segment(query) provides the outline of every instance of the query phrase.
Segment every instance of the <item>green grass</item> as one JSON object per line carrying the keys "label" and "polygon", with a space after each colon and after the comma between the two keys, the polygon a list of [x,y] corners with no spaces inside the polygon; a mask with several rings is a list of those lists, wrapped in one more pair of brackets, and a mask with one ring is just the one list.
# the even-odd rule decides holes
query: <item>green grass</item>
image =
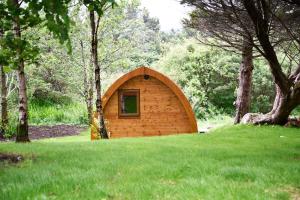
{"label": "green grass", "polygon": [[197,124],[200,129],[207,128],[218,128],[224,126],[232,125],[234,120],[233,117],[231,117],[227,115],[217,115],[208,119],[206,119],[198,120]]}
{"label": "green grass", "polygon": [[0,144],[0,152],[12,152],[24,154],[28,159],[22,163],[14,166],[6,164],[0,165],[0,198],[5,200],[14,199],[223,199],[286,199],[299,198],[300,192],[300,130],[292,128],[237,126],[235,127],[225,127],[214,130],[211,134],[201,135],[182,135],[162,137],[118,139],[104,141],[90,142],[88,133],[77,136],[56,139],[36,141],[29,144],[20,144],[10,143]]}

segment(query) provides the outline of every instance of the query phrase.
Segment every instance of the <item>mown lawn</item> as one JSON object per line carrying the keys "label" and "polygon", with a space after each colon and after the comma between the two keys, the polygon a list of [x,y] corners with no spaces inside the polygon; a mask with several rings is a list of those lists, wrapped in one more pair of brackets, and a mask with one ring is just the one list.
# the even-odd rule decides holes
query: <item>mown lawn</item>
{"label": "mown lawn", "polygon": [[0,152],[9,152],[20,153],[28,157],[24,162],[16,165],[0,163],[0,198],[5,200],[14,199],[295,199],[300,198],[300,130],[292,128],[237,126],[233,127],[220,128],[207,135],[185,135],[162,137],[119,139],[106,141],[90,142],[87,133],[80,136],[49,140],[35,141],[29,144],[0,143]]}

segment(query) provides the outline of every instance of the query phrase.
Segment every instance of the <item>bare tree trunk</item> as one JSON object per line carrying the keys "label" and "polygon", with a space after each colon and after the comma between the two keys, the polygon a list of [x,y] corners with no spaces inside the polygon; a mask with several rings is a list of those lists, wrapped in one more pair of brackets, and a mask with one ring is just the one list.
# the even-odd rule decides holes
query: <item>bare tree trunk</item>
{"label": "bare tree trunk", "polygon": [[7,90],[6,79],[6,75],[5,73],[2,65],[0,65],[1,69],[1,124],[0,135],[0,139],[1,137],[3,138],[8,125],[8,113],[7,106],[8,108],[7,99]]}
{"label": "bare tree trunk", "polygon": [[[26,79],[24,69],[24,61],[21,55],[21,49],[19,48],[15,51],[17,51],[17,55],[16,55],[19,60],[17,72],[19,88],[19,116],[17,130],[16,142],[29,142],[28,129],[28,107],[27,103],[26,84]],[[21,32],[19,18],[17,15],[14,20],[15,26],[14,28],[15,32],[15,36],[16,38],[21,39]],[[17,7],[19,6],[18,1],[19,0],[12,0],[13,5]]]}
{"label": "bare tree trunk", "polygon": [[[290,81],[295,85],[291,88],[289,92],[282,92],[282,91],[279,86],[276,85],[276,96],[274,101],[272,110],[269,113],[265,114],[252,114],[250,113],[245,115],[243,119],[242,118],[243,123],[264,124],[275,124],[282,125],[287,124],[290,113],[299,105],[300,105],[300,72],[297,73],[289,78]],[[300,64],[298,68],[300,69]]]}
{"label": "bare tree trunk", "polygon": [[98,61],[98,54],[97,50],[98,44],[97,31],[99,20],[97,23],[97,28],[96,26],[95,19],[95,15],[94,11],[90,11],[91,34],[91,39],[92,39],[91,43],[91,47],[92,47],[91,51],[93,58],[93,64],[95,68],[95,77],[96,97],[96,110],[99,114],[99,120],[100,134],[101,138],[106,139],[108,139],[108,135],[105,124],[104,120],[102,104],[101,93],[101,81],[100,72],[101,74],[100,67]]}
{"label": "bare tree trunk", "polygon": [[[93,93],[94,83],[93,76],[90,74],[92,74],[89,69],[88,72],[89,76],[88,81],[88,87],[89,85],[87,96],[88,94],[87,99],[87,105],[89,121],[89,124],[92,124],[93,120],[93,101],[94,91]],[[90,61],[91,64],[89,68],[92,68],[93,64],[92,59],[92,57]]]}
{"label": "bare tree trunk", "polygon": [[270,113],[273,114],[275,112],[276,112],[277,109],[279,105],[280,101],[280,88],[276,85],[275,84],[276,90],[276,95],[274,100],[272,109]]}
{"label": "bare tree trunk", "polygon": [[[277,124],[282,125],[287,124],[290,113],[295,109],[298,104],[299,106],[299,101],[298,103],[294,102],[294,99],[289,99],[289,97],[284,95],[281,93],[277,109],[275,111],[271,116],[271,118],[269,121],[266,122],[273,124]],[[268,120],[268,118],[266,119]],[[263,122],[265,122],[264,120]]]}
{"label": "bare tree trunk", "polygon": [[[8,112],[7,98],[8,90],[6,80],[6,75],[4,71],[4,69],[2,65],[0,65],[1,75],[1,121],[0,134],[0,138],[3,138],[8,124]],[[3,36],[3,30],[0,29],[0,40]]]}
{"label": "bare tree trunk", "polygon": [[245,38],[243,43],[242,56],[242,61],[240,66],[239,81],[239,87],[237,95],[236,104],[236,114],[234,123],[236,124],[240,123],[240,121],[245,114],[249,112],[250,105],[251,99],[251,88],[252,82],[253,62],[253,46],[248,39]]}
{"label": "bare tree trunk", "polygon": [[93,90],[90,88],[92,87],[90,83],[92,83],[91,82],[89,78],[89,73],[88,66],[85,61],[84,51],[83,42],[84,41],[80,40],[81,50],[82,57],[82,61],[84,69],[83,77],[84,91],[84,96],[87,109],[88,115],[88,121],[89,125],[92,124],[92,117],[93,112],[92,107],[92,102]]}
{"label": "bare tree trunk", "polygon": [[300,95],[298,92],[297,96],[289,97],[289,95],[287,96],[281,92],[280,91],[277,107],[273,107],[275,108],[270,112],[266,114],[253,114],[249,113],[245,115],[243,119],[242,118],[243,123],[262,124],[271,124],[284,125],[288,122],[288,118],[290,114],[300,103]]}

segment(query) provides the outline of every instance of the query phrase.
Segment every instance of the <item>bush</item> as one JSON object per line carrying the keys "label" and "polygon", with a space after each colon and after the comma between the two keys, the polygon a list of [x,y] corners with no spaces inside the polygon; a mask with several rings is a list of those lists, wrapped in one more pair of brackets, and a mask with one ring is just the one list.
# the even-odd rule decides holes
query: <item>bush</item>
{"label": "bush", "polygon": [[293,111],[291,114],[292,117],[299,117],[300,115],[300,106],[297,106]]}

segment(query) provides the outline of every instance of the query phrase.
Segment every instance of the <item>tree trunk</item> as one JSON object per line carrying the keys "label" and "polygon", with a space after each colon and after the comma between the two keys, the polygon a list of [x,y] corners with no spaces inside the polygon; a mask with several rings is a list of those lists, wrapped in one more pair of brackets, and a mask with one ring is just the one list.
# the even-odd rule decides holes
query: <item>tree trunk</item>
{"label": "tree trunk", "polygon": [[292,111],[299,105],[300,105],[300,92],[299,88],[294,88],[296,89],[291,90],[291,92],[287,94],[283,93],[277,85],[277,92],[273,106],[272,110],[269,113],[265,114],[252,114],[250,113],[246,114],[242,120],[243,123],[262,124],[270,124],[285,125],[288,121],[289,116]]}
{"label": "tree trunk", "polygon": [[90,82],[88,76],[89,78],[89,72],[88,67],[85,61],[84,51],[83,42],[84,41],[80,40],[81,50],[82,60],[84,71],[83,76],[84,92],[84,96],[87,109],[88,115],[88,122],[90,126],[92,123],[92,103],[92,97],[93,95]]}
{"label": "tree trunk", "polygon": [[[89,124],[92,124],[93,120],[93,98],[94,94],[93,90],[94,86],[93,80],[94,81],[92,76],[91,75],[90,70],[88,70],[88,74],[90,75],[88,79],[88,87],[89,85],[87,96],[88,94],[87,103],[87,108],[88,112]],[[91,61],[91,67],[92,65],[92,59]]]}
{"label": "tree trunk", "polygon": [[[29,142],[28,129],[28,107],[27,103],[26,84],[26,79],[24,69],[24,61],[21,54],[22,53],[20,47],[15,50],[17,51],[18,65],[17,74],[18,78],[19,90],[19,116],[17,130],[16,142]],[[14,26],[15,33],[15,37],[19,39],[21,39],[21,34],[19,18],[18,16],[14,18],[15,28]],[[15,7],[19,7],[18,0],[12,0],[13,3]]]}
{"label": "tree trunk", "polygon": [[274,100],[272,109],[270,113],[272,114],[276,112],[278,105],[279,107],[280,99],[280,89],[278,85],[275,85],[276,89],[276,95]]}
{"label": "tree trunk", "polygon": [[[96,26],[95,19],[95,15],[94,11],[90,11],[91,34],[91,45],[92,49],[91,50],[93,61],[95,77],[96,98],[96,110],[99,114],[99,120],[100,134],[101,138],[106,139],[108,139],[108,135],[105,124],[103,113],[102,103],[101,94],[101,79],[100,75],[101,75],[100,67],[98,61],[98,51],[97,53],[98,42]],[[97,26],[98,28],[98,23]]]}
{"label": "tree trunk", "polygon": [[2,65],[0,65],[1,69],[1,125],[0,134],[0,138],[3,138],[8,125],[8,113],[7,106],[8,108],[7,101],[7,90],[6,79],[6,75],[5,73]]}
{"label": "tree trunk", "polygon": [[[277,55],[275,51],[275,47],[272,43],[270,39],[270,26],[269,22],[271,22],[270,14],[270,2],[264,1],[242,0],[243,4],[247,12],[253,23],[256,35],[257,38],[263,51],[263,55],[268,61],[272,75],[276,84],[276,88],[277,92],[272,111],[266,114],[262,115],[253,115],[249,114],[245,115],[242,121],[257,124],[273,124],[284,125],[288,120],[288,118],[293,109],[297,107],[300,103],[300,64],[294,73],[288,78],[283,71],[282,66],[279,61]],[[294,40],[295,38],[291,39]]]}
{"label": "tree trunk", "polygon": [[[0,134],[0,138],[3,138],[6,130],[7,129],[8,121],[7,99],[7,95],[8,91],[6,80],[6,75],[4,71],[4,69],[2,65],[0,65],[1,75],[1,121]],[[0,29],[0,40],[3,36],[3,30]]]}
{"label": "tree trunk", "polygon": [[235,104],[236,106],[236,114],[234,123],[236,124],[240,123],[240,121],[245,114],[249,112],[250,105],[251,99],[251,88],[252,82],[253,62],[253,46],[249,41],[248,39],[245,39],[243,43],[242,56],[242,61],[240,66],[239,79],[239,85],[236,102]]}

